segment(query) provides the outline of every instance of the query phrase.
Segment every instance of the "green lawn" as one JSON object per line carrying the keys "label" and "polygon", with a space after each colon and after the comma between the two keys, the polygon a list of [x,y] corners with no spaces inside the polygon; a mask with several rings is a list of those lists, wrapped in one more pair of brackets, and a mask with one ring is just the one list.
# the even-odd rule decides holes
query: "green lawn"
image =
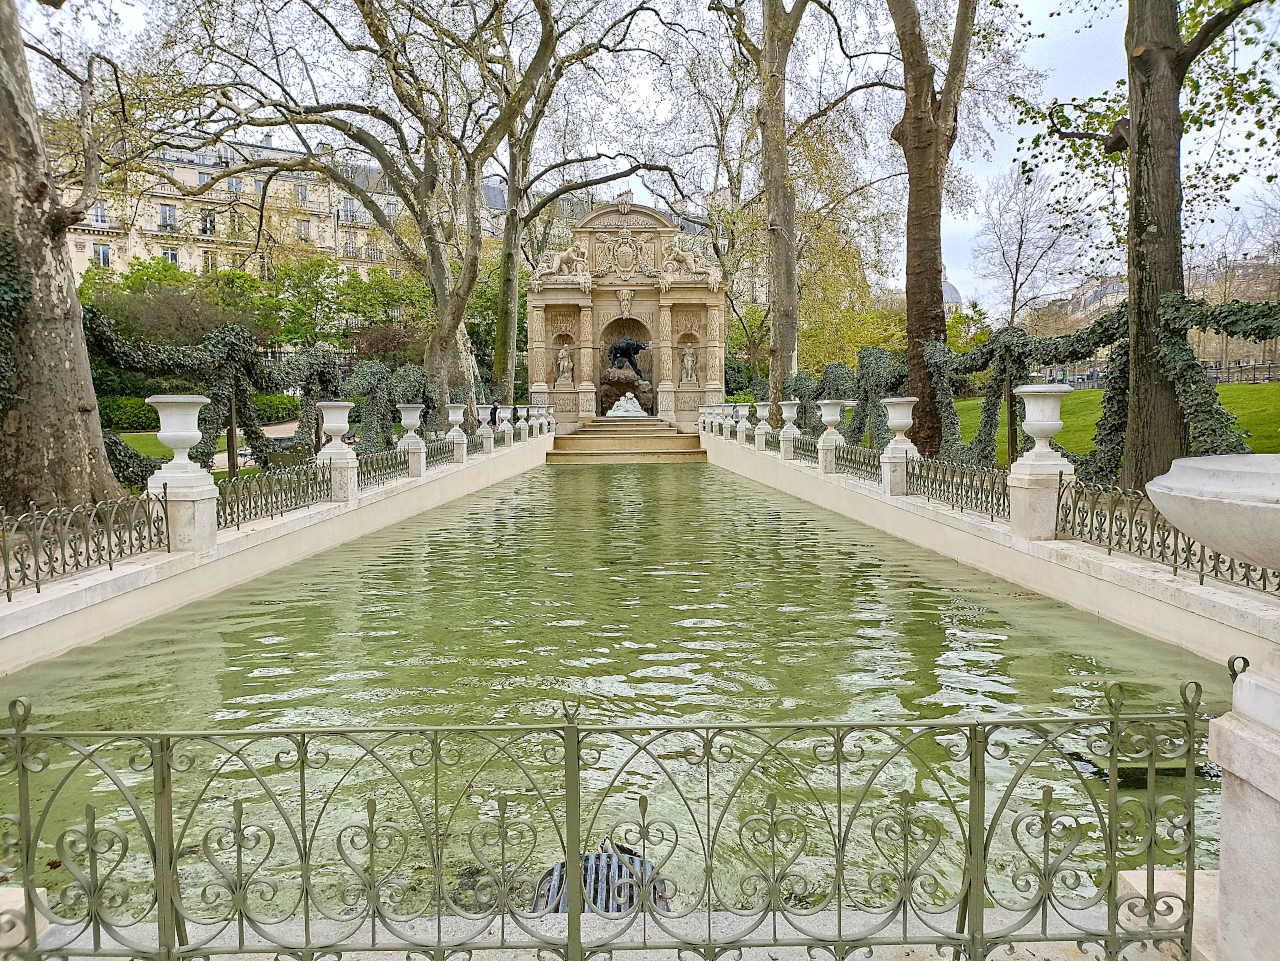
{"label": "green lawn", "polygon": [[[1237,427],[1250,435],[1246,440],[1253,451],[1259,453],[1280,453],[1280,383],[1264,384],[1236,384],[1222,385],[1218,388],[1223,404],[1237,419]],[[1100,415],[1102,389],[1076,390],[1064,398],[1062,409],[1063,429],[1056,438],[1058,443],[1073,452],[1082,453],[1092,449],[1094,428]],[[957,401],[957,409],[964,441],[971,441],[977,430],[981,412],[982,397]],[[1002,406],[1000,426],[996,442],[997,460],[1002,465],[1006,463],[1006,444],[1005,417]]]}
{"label": "green lawn", "polygon": [[[169,458],[172,454],[172,450],[158,441],[156,433],[148,432],[139,432],[135,433],[121,433],[121,438],[131,447],[140,453],[150,457]],[[224,433],[219,438],[217,451],[226,451],[226,437]]]}

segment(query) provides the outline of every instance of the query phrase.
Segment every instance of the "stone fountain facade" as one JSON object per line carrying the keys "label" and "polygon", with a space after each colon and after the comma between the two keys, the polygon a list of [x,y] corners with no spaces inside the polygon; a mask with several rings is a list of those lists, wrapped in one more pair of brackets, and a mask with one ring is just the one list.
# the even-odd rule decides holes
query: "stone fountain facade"
{"label": "stone fountain facade", "polygon": [[[682,242],[679,228],[657,210],[624,200],[592,211],[575,224],[570,248],[548,254],[535,270],[527,290],[528,362],[532,404],[553,404],[561,431],[575,431],[578,422],[605,414],[611,401],[631,390],[648,412],[687,431],[696,431],[699,406],[723,401],[725,306],[720,270]],[[630,369],[611,370],[608,357],[609,346],[625,335],[650,346],[636,357],[642,375],[638,379]]]}

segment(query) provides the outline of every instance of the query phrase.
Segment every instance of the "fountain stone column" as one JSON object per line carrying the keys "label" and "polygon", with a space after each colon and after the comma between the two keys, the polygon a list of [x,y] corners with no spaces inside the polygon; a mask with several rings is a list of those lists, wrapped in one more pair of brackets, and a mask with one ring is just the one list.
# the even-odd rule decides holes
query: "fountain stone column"
{"label": "fountain stone column", "polygon": [[1034,448],[1021,456],[1011,465],[1008,481],[1011,528],[1015,534],[1033,540],[1049,540],[1055,537],[1060,476],[1065,479],[1074,478],[1074,469],[1069,461],[1050,446],[1050,440],[1063,426],[1060,416],[1061,399],[1073,389],[1067,384],[1037,384],[1018,387],[1013,392],[1025,402],[1026,414],[1022,426],[1024,431],[1036,440]]}
{"label": "fountain stone column", "polygon": [[154,395],[145,399],[159,414],[161,426],[156,439],[173,450],[173,458],[148,478],[148,492],[165,497],[169,542],[173,550],[204,552],[216,547],[218,490],[211,473],[189,459],[188,453],[202,438],[198,425],[199,410],[210,401],[202,395]]}

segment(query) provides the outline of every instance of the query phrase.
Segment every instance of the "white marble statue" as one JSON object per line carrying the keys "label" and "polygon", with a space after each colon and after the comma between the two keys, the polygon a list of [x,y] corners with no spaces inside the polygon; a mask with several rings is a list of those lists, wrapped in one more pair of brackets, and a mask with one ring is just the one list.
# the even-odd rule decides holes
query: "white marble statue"
{"label": "white marble statue", "polygon": [[572,355],[567,346],[561,346],[557,356],[557,386],[572,386],[574,369]]}
{"label": "white marble statue", "polygon": [[692,346],[686,346],[681,353],[681,385],[697,385],[698,381],[697,360],[697,349]]}
{"label": "white marble statue", "polygon": [[646,416],[645,412],[639,404],[633,393],[628,392],[625,396],[619,399],[606,414],[607,417],[623,417]]}

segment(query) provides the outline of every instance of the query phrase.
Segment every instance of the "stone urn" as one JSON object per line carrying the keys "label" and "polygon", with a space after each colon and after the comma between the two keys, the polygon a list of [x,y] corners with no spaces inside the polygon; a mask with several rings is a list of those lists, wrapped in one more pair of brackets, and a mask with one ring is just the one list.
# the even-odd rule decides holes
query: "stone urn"
{"label": "stone urn", "polygon": [[843,416],[844,400],[823,400],[819,402],[821,413],[821,419],[826,429],[820,440],[825,441],[829,444],[843,444],[843,437],[837,429]]}
{"label": "stone urn", "polygon": [[166,474],[174,475],[187,473],[205,476],[204,469],[189,459],[189,450],[200,442],[202,435],[198,425],[199,410],[211,401],[207,397],[200,395],[154,395],[146,398],[146,402],[157,410],[161,425],[156,439],[173,450],[173,459],[164,467]]}
{"label": "stone urn", "polygon": [[770,401],[763,401],[754,403],[757,419],[757,429],[769,429],[768,419],[770,411]]}
{"label": "stone urn", "polygon": [[800,433],[794,422],[797,416],[800,403],[798,400],[786,400],[781,402],[782,415],[785,423],[780,431],[789,435]]}
{"label": "stone urn", "polygon": [[1035,447],[1019,457],[1018,461],[1027,464],[1042,462],[1050,464],[1056,469],[1060,467],[1063,459],[1050,445],[1050,441],[1063,427],[1061,416],[1061,405],[1063,397],[1072,392],[1073,388],[1064,384],[1038,384],[1020,386],[1013,392],[1024,401],[1026,412],[1022,424],[1023,431],[1034,439]]}
{"label": "stone urn", "polygon": [[322,415],[322,429],[326,437],[326,445],[330,442],[340,442],[342,437],[349,429],[349,414],[355,405],[349,402],[335,401],[319,402],[315,405]]}
{"label": "stone urn", "polygon": [[420,427],[422,413],[426,406],[422,404],[396,404],[401,416],[401,424],[406,435],[415,431]]}
{"label": "stone urn", "polygon": [[887,426],[894,432],[895,436],[890,442],[891,446],[904,446],[912,443],[904,436],[913,424],[913,407],[919,401],[917,397],[895,397],[882,399],[881,404],[885,408],[887,417]]}
{"label": "stone urn", "polygon": [[1233,454],[1175,459],[1167,473],[1147,483],[1146,491],[1154,506],[1180,531],[1207,547],[1242,562],[1280,571],[1280,454]]}
{"label": "stone urn", "polygon": [[446,404],[448,422],[451,428],[449,432],[449,436],[455,436],[455,432],[460,435],[462,432],[462,426],[466,405],[462,404]]}

